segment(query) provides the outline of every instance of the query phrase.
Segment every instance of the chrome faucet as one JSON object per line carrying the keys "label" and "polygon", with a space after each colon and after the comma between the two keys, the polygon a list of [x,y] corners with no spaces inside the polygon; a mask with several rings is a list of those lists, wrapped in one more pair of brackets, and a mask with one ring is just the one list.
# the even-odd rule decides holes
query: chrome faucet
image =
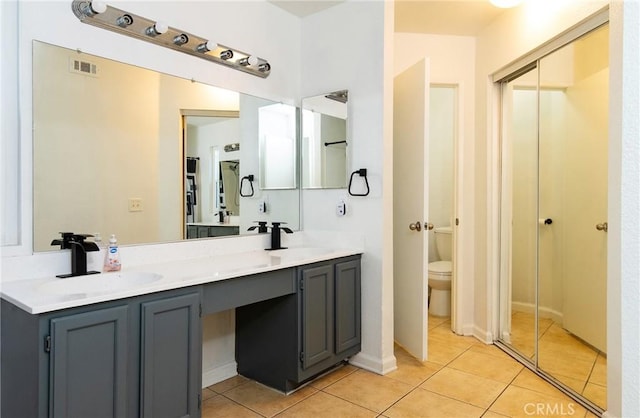
{"label": "chrome faucet", "polygon": [[62,249],[71,249],[71,273],[58,275],[56,277],[64,278],[78,276],[93,274],[99,274],[99,271],[87,271],[87,252],[99,251],[99,247],[95,242],[85,241],[86,238],[93,237],[93,235],[85,234],[75,234],[71,232],[61,232],[62,239],[54,239],[51,243],[51,245],[60,245]]}

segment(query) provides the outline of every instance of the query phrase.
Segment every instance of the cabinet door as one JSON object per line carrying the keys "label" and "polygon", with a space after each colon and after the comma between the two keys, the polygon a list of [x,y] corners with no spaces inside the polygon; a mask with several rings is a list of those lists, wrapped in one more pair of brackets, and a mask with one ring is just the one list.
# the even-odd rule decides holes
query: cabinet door
{"label": "cabinet door", "polygon": [[141,304],[142,325],[141,332],[141,416],[151,418],[174,417],[199,417],[199,402],[201,378],[201,329],[198,294],[187,294]]}
{"label": "cabinet door", "polygon": [[334,278],[333,265],[329,264],[301,270],[301,301],[302,369],[306,369],[332,356],[334,351]]}
{"label": "cabinet door", "polygon": [[336,264],[335,273],[335,297],[336,355],[361,343],[361,284],[360,259]]}
{"label": "cabinet door", "polygon": [[62,317],[51,320],[50,397],[50,415],[54,417],[126,417],[127,369],[127,307],[123,306]]}

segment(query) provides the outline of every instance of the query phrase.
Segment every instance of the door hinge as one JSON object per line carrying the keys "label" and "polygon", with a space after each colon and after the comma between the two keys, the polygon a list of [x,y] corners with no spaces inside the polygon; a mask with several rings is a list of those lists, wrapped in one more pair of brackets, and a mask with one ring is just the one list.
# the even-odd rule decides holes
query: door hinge
{"label": "door hinge", "polygon": [[202,304],[199,304],[199,317],[202,317]]}
{"label": "door hinge", "polygon": [[202,399],[201,394],[198,394],[198,408],[200,411],[201,407]]}
{"label": "door hinge", "polygon": [[302,350],[299,355],[299,357],[300,363],[304,363],[304,353]]}
{"label": "door hinge", "polygon": [[51,352],[51,346],[52,342],[50,334],[44,337],[44,351],[48,353]]}
{"label": "door hinge", "polygon": [[459,218],[456,218],[455,221],[455,225],[458,226],[459,224]]}
{"label": "door hinge", "polygon": [[302,291],[304,288],[304,279],[302,278],[300,278],[299,285],[299,289]]}

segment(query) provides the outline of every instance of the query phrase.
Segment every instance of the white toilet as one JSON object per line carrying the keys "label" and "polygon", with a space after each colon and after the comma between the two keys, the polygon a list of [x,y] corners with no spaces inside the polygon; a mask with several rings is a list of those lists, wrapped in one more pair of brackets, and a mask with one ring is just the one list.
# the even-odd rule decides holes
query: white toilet
{"label": "white toilet", "polygon": [[441,261],[432,262],[428,264],[428,285],[430,289],[429,312],[432,315],[442,317],[449,317],[451,306],[452,246],[452,229],[449,225],[445,227],[437,227],[434,229],[435,235],[436,249]]}

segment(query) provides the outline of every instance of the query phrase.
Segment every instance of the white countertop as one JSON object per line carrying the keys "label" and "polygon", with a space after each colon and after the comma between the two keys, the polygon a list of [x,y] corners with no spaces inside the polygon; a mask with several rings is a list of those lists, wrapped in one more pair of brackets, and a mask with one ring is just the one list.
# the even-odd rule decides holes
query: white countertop
{"label": "white countertop", "polygon": [[[323,261],[363,253],[358,249],[337,249],[314,247],[299,247],[274,251],[257,250],[144,265],[126,268],[121,272],[82,276],[65,279],[54,277],[55,276],[14,281],[2,283],[1,297],[32,314],[37,314],[74,307],[185,287],[197,285]],[[153,281],[134,283],[134,276],[145,278],[154,277]],[[128,276],[132,281],[127,282]]]}

